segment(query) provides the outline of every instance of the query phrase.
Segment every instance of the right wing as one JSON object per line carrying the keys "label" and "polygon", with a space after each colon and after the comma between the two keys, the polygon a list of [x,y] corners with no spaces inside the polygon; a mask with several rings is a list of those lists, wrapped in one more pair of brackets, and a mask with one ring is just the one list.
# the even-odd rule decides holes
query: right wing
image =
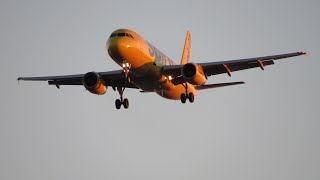
{"label": "right wing", "polygon": [[[18,81],[22,80],[27,81],[47,81],[49,85],[56,85],[59,89],[60,85],[83,85],[83,84],[82,80],[85,74],[75,74],[77,75],[72,75],[52,76],[32,77],[20,77],[19,76]],[[106,86],[110,86],[114,88],[117,87],[135,88],[139,89],[133,84],[125,81],[125,75],[123,71],[124,70],[115,70],[117,71],[100,72],[96,73],[103,79]]]}
{"label": "right wing", "polygon": [[272,65],[274,64],[274,60],[276,60],[293,57],[308,54],[305,52],[295,52],[297,53],[292,53],[284,54],[269,56],[260,57],[243,59],[238,60],[224,61],[216,62],[204,63],[200,63],[207,76],[215,75],[219,74],[226,73],[230,76],[231,76],[231,72],[237,71],[254,68],[259,67],[263,70],[264,70],[264,66]]}
{"label": "right wing", "polygon": [[[293,57],[308,54],[305,52],[297,52],[293,53],[283,54],[277,55],[260,57],[241,59],[237,60],[223,61],[215,62],[201,63],[195,64],[200,66],[203,70],[203,74],[207,77],[214,75],[216,75],[226,73],[227,73],[230,77],[232,72],[259,67],[260,67],[263,71],[265,66],[272,65],[274,64],[274,60],[276,60]],[[175,85],[184,83],[185,81],[183,77],[182,76],[182,69],[184,65],[170,65],[168,66],[164,66],[162,69],[162,73],[167,76],[171,76],[172,77],[172,81]]]}

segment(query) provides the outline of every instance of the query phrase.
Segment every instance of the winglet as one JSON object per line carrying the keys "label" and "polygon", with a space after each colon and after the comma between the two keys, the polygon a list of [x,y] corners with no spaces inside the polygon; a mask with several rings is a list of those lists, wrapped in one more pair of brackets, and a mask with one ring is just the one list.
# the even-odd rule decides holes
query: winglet
{"label": "winglet", "polygon": [[180,64],[186,64],[190,62],[191,62],[191,53],[192,55],[191,51],[192,35],[193,34],[189,31],[187,31],[187,33],[184,46],[181,62]]}

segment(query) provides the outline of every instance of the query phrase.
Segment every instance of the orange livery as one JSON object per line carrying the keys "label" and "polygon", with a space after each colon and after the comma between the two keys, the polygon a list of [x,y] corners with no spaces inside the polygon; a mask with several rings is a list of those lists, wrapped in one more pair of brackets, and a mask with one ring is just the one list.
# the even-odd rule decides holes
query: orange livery
{"label": "orange livery", "polygon": [[163,97],[168,99],[179,100],[184,103],[188,100],[192,103],[199,90],[215,88],[242,84],[245,82],[235,82],[212,84],[206,84],[206,80],[210,76],[226,73],[230,76],[235,71],[243,70],[258,67],[264,70],[265,66],[274,64],[274,60],[282,59],[307,54],[304,52],[299,52],[269,56],[235,60],[201,63],[191,63],[192,53],[191,49],[192,39],[192,34],[188,31],[186,37],[185,43],[180,64],[176,64],[168,57],[150,43],[145,40],[138,34],[131,30],[125,29],[119,29],[112,33],[106,43],[106,49],[111,58],[122,68],[120,70],[101,72],[90,72],[83,74],[56,76],[32,77],[19,77],[18,80],[35,81],[48,81],[49,85],[56,85],[59,89],[61,85],[82,85],[90,92],[101,96],[107,92],[107,87],[112,87],[112,89],[119,92],[120,98],[115,101],[115,107],[119,110],[123,104],[124,108],[129,108],[129,100],[122,97],[126,88],[130,88],[139,89],[143,92],[154,92]]}

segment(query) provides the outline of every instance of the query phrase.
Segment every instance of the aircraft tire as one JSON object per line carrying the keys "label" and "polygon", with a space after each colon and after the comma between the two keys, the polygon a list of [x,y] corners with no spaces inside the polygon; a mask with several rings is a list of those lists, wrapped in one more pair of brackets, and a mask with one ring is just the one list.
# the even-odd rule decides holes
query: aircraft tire
{"label": "aircraft tire", "polygon": [[186,98],[187,100],[186,94],[182,93],[184,94],[181,94],[181,102],[184,104],[186,102]]}
{"label": "aircraft tire", "polygon": [[126,110],[129,106],[129,101],[126,97],[123,102],[123,105]]}
{"label": "aircraft tire", "polygon": [[120,109],[121,107],[121,103],[120,99],[116,99],[115,103],[116,109]]}
{"label": "aircraft tire", "polygon": [[189,94],[188,98],[190,103],[193,103],[194,101],[194,94],[193,93],[189,93]]}

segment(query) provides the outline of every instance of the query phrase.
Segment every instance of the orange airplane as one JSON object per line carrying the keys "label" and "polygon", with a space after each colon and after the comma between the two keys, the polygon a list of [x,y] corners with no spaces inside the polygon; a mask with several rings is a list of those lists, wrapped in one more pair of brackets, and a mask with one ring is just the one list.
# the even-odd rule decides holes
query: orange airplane
{"label": "orange airplane", "polygon": [[143,39],[140,35],[131,30],[125,29],[120,29],[113,32],[107,41],[106,48],[110,56],[122,69],[120,70],[104,72],[89,72],[84,74],[57,76],[33,77],[19,77],[18,80],[33,81],[48,81],[48,85],[55,85],[58,89],[62,85],[82,85],[90,92],[94,94],[101,95],[105,94],[108,86],[114,90],[119,92],[120,98],[115,101],[116,108],[120,109],[122,104],[126,110],[129,106],[128,98],[123,98],[124,89],[128,88],[141,89],[141,92],[154,92],[165,98],[175,100],[180,100],[183,104],[188,100],[192,103],[199,90],[229,86],[234,85],[244,84],[244,82],[234,82],[214,84],[205,84],[208,77],[211,76],[225,73],[231,76],[232,72],[242,70],[259,67],[263,70],[266,66],[274,64],[274,60],[277,60],[306,54],[306,52],[299,52],[269,56],[243,59],[226,61],[201,63],[191,63],[191,43],[192,36],[191,32],[187,32],[182,56],[181,63],[177,65],[169,58],[147,41]]}

